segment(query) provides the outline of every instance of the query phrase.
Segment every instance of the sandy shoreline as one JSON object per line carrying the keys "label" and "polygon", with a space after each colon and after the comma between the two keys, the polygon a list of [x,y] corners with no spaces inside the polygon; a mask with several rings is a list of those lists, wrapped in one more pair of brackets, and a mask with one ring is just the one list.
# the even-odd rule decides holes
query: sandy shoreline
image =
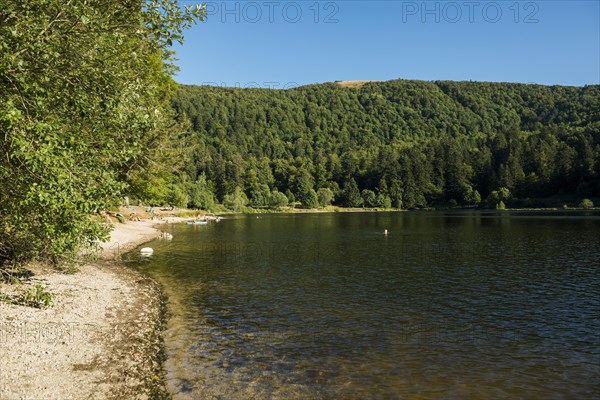
{"label": "sandy shoreline", "polygon": [[[110,241],[101,245],[101,260],[92,264],[83,266],[73,275],[39,268],[27,284],[40,284],[53,295],[53,305],[45,310],[0,302],[0,399],[20,399],[147,398],[158,393],[164,393],[160,355],[162,347],[162,305],[160,289],[154,281],[139,273],[124,267],[117,262],[121,254],[160,235],[156,225],[165,221],[116,223]],[[169,218],[169,222],[178,222],[179,218]]]}

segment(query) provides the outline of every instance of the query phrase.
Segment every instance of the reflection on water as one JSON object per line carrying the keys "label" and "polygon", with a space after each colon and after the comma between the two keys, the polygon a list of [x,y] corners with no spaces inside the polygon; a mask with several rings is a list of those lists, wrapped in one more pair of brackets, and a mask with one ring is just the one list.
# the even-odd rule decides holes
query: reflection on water
{"label": "reflection on water", "polygon": [[169,383],[177,398],[226,399],[270,398],[280,399],[376,398],[596,398],[600,392],[600,217],[596,214],[528,213],[414,213],[393,213],[239,216],[203,227],[171,226],[174,241],[149,244],[156,250],[151,258],[140,260],[131,252],[131,263],[155,277],[166,288],[171,314],[166,335]]}

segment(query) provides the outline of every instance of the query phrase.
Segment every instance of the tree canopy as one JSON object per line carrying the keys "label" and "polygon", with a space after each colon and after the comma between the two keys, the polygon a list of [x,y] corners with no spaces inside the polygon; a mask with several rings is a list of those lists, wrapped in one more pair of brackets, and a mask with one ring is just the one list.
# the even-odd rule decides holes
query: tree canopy
{"label": "tree canopy", "polygon": [[49,257],[58,263],[60,256],[106,235],[106,229],[88,216],[112,203],[130,186],[144,191],[142,175],[162,156],[169,138],[185,129],[174,118],[170,98],[176,87],[171,78],[174,69],[170,47],[174,41],[182,41],[182,31],[205,16],[204,8],[180,8],[175,0],[114,0],[92,1],[33,0],[21,1],[1,0],[0,6],[0,147],[3,156],[0,169],[0,261],[38,257]]}

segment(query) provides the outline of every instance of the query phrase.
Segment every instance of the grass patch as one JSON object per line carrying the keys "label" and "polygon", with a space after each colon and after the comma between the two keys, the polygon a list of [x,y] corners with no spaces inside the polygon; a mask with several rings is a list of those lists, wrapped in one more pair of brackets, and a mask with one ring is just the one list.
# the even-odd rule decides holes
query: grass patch
{"label": "grass patch", "polygon": [[47,308],[51,306],[53,301],[53,295],[49,292],[41,284],[29,285],[18,283],[11,294],[4,293],[0,293],[0,301],[10,304],[19,305],[37,308]]}
{"label": "grass patch", "polygon": [[46,290],[41,284],[37,284],[35,285],[26,287],[22,292],[22,299],[23,305],[25,305],[37,308],[48,308],[52,304],[53,298],[52,294]]}

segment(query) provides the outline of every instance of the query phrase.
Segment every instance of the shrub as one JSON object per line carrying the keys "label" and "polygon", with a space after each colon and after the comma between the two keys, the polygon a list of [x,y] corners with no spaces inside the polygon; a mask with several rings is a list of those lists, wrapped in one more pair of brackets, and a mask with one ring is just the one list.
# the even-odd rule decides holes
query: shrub
{"label": "shrub", "polygon": [[390,209],[392,206],[390,197],[386,195],[382,194],[378,194],[377,197],[376,203],[378,208]]}
{"label": "shrub", "polygon": [[239,187],[236,187],[234,193],[229,194],[225,195],[224,200],[225,205],[230,209],[235,210],[233,211],[240,212],[247,205],[249,201],[247,196],[243,190]]}
{"label": "shrub", "polygon": [[579,205],[580,208],[586,209],[590,209],[594,207],[594,206],[593,202],[589,199],[585,198],[587,199],[583,199],[581,203]]}
{"label": "shrub", "polygon": [[499,189],[491,192],[489,196],[486,199],[486,203],[487,207],[492,208],[495,206],[498,209],[499,202],[503,204],[511,199],[511,194],[509,189],[503,187]]}
{"label": "shrub", "polygon": [[36,284],[35,286],[29,287],[23,291],[22,296],[22,302],[26,305],[34,307],[39,308],[49,307],[52,302],[52,294],[46,291],[40,284]]}
{"label": "shrub", "polygon": [[317,208],[319,205],[318,198],[317,194],[314,189],[310,189],[306,194],[304,197],[303,202],[304,205],[309,208]]}
{"label": "shrub", "polygon": [[364,207],[368,207],[370,208],[375,207],[377,202],[375,193],[373,191],[366,189],[365,188],[362,192],[363,204]]}
{"label": "shrub", "polygon": [[329,206],[334,199],[334,194],[332,190],[328,188],[320,188],[317,193],[318,200],[319,206],[324,207]]}
{"label": "shrub", "polygon": [[269,204],[272,207],[278,208],[279,207],[284,207],[288,205],[288,199],[285,194],[280,192],[276,190],[273,190],[270,197]]}

